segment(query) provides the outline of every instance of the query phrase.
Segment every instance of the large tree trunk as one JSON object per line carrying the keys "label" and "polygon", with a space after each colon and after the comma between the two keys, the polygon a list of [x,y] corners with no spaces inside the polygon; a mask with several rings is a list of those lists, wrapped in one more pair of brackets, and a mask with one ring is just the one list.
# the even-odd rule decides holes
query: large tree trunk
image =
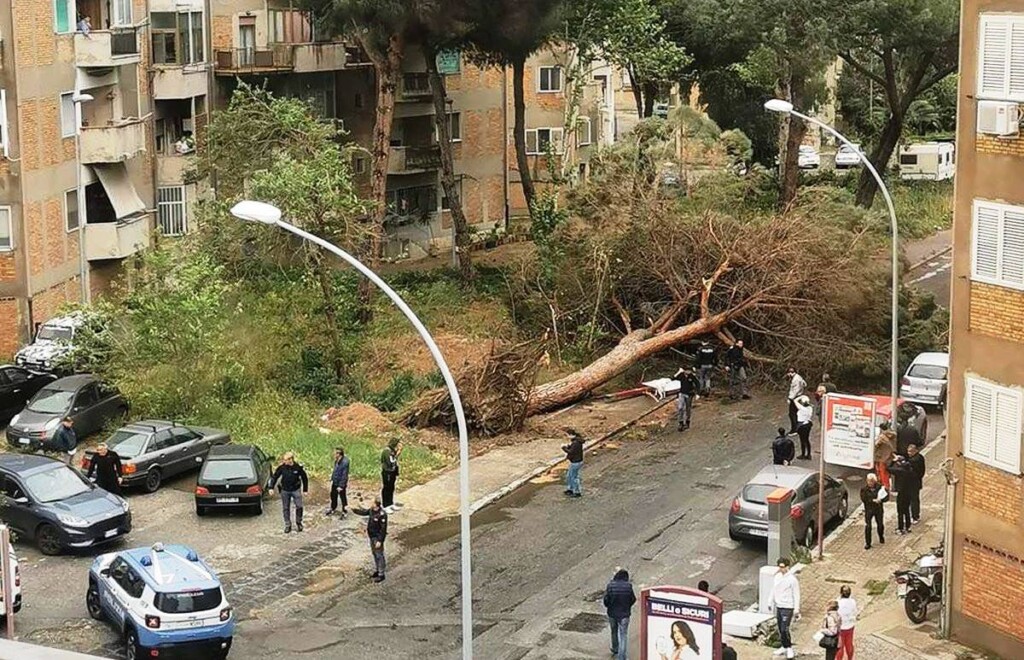
{"label": "large tree trunk", "polygon": [[[889,161],[898,144],[903,129],[904,119],[902,114],[891,113],[877,144],[868,158],[880,175],[885,176]],[[861,172],[858,182],[855,200],[856,205],[869,209],[873,204],[875,196],[878,190],[877,182],[865,167]]]}
{"label": "large tree trunk", "polygon": [[535,189],[530,170],[526,149],[525,96],[524,86],[525,70],[525,56],[515,58],[512,63],[513,75],[514,130],[514,143],[521,184],[528,210],[532,217],[535,195]]}
{"label": "large tree trunk", "polygon": [[654,107],[657,96],[657,85],[652,82],[645,82],[643,85],[644,107],[643,118],[649,118],[653,116]]}
{"label": "large tree trunk", "polygon": [[436,50],[430,46],[424,46],[424,52],[431,89],[435,115],[435,126],[437,131],[441,160],[441,184],[447,199],[455,234],[455,250],[458,268],[463,282],[468,282],[472,280],[474,273],[472,266],[470,229],[461,202],[461,196],[454,170],[450,124],[447,105],[447,97],[444,79],[438,72],[436,64]]}
{"label": "large tree trunk", "polygon": [[[796,198],[799,182],[799,148],[806,134],[807,127],[805,122],[789,115],[788,126],[783,164],[779,205],[783,208],[787,207]],[[795,75],[790,81],[789,87],[790,101],[794,107],[803,108],[805,80]]]}
{"label": "large tree trunk", "polygon": [[640,81],[636,77],[635,70],[630,69],[630,85],[639,118],[643,119],[643,113],[644,107],[642,90]]}

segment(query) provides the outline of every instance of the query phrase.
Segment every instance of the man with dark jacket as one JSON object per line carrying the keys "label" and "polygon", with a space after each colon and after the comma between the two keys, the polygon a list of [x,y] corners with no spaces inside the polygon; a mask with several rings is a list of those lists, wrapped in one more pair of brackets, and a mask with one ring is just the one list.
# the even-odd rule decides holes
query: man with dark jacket
{"label": "man with dark jacket", "polygon": [[60,453],[60,459],[70,465],[77,447],[77,435],[73,427],[73,420],[69,417],[64,417],[54,436],[54,445]]}
{"label": "man with dark jacket", "polygon": [[791,465],[795,455],[795,443],[787,433],[785,429],[781,427],[777,429],[778,435],[772,443],[773,465]]}
{"label": "man with dark jacket", "polygon": [[884,503],[889,496],[873,472],[867,475],[866,484],[860,491],[860,497],[864,506],[865,524],[865,549],[870,549],[872,545],[872,520],[876,521],[879,543],[884,544]]}
{"label": "man with dark jacket", "polygon": [[347,497],[347,485],[349,477],[350,465],[350,460],[345,454],[344,447],[336,447],[334,451],[334,460],[331,479],[330,506],[325,515],[333,515],[337,509],[339,496],[341,500],[341,516],[345,517],[348,504]]}
{"label": "man with dark jacket", "polygon": [[690,425],[693,401],[698,391],[699,385],[692,369],[679,369],[674,377],[680,381],[680,389],[677,396],[676,404],[678,424],[678,430],[681,431],[688,429]]}
{"label": "man with dark jacket", "polygon": [[717,356],[714,347],[711,346],[708,341],[702,341],[696,356],[696,364],[699,375],[699,392],[701,395],[708,396],[711,390],[711,375],[717,363]]}
{"label": "man with dark jacket", "polygon": [[566,475],[566,486],[565,495],[577,498],[581,497],[581,485],[580,472],[583,464],[584,444],[583,438],[575,429],[568,429],[567,432],[570,438],[570,442],[561,448],[566,453],[566,457],[569,463],[569,468]]}
{"label": "man with dark jacket", "polygon": [[97,486],[108,492],[121,495],[122,469],[121,461],[116,452],[110,451],[106,443],[99,443],[96,452],[91,459],[86,477],[90,479],[95,475],[95,482]]}
{"label": "man with dark jacket", "polygon": [[402,450],[400,438],[392,438],[389,442],[388,446],[381,453],[382,486],[381,497],[384,508],[391,511],[394,506],[394,493],[399,473],[399,466],[398,459]]}
{"label": "man with dark jacket", "polygon": [[608,584],[605,591],[603,602],[607,612],[611,635],[611,653],[616,656],[617,660],[626,660],[628,647],[628,629],[632,606],[636,603],[636,598],[626,570],[618,568],[612,579]]}
{"label": "man with dark jacket", "polygon": [[295,462],[294,453],[289,451],[284,454],[282,458],[283,462],[276,469],[271,478],[268,489],[271,494],[279,482],[281,495],[283,517],[285,526],[284,533],[290,533],[292,528],[291,519],[291,506],[294,501],[295,508],[297,532],[303,532],[303,493],[308,493],[308,476],[302,465]]}
{"label": "man with dark jacket", "polygon": [[914,444],[909,444],[908,449],[907,462],[910,468],[909,472],[910,474],[909,484],[910,494],[910,501],[909,505],[912,519],[914,523],[920,522],[920,492],[923,486],[923,482],[926,472],[926,465],[924,456],[919,452],[918,445]]}
{"label": "man with dark jacket", "polygon": [[385,578],[386,562],[384,548],[384,543],[387,535],[388,515],[379,496],[375,496],[373,505],[368,514],[367,533],[374,562],[375,570],[371,577],[375,583],[383,582]]}
{"label": "man with dark jacket", "polygon": [[744,352],[744,345],[742,340],[738,340],[725,352],[725,367],[728,373],[730,388],[730,397],[734,399],[741,398],[746,399],[750,398],[746,385],[747,377],[746,371],[747,361]]}
{"label": "man with dark jacket", "polygon": [[892,484],[896,492],[896,502],[898,521],[897,534],[909,533],[911,528],[911,509],[910,505],[911,495],[911,483],[912,479],[911,468],[906,458],[896,453],[888,465],[888,469],[893,478]]}

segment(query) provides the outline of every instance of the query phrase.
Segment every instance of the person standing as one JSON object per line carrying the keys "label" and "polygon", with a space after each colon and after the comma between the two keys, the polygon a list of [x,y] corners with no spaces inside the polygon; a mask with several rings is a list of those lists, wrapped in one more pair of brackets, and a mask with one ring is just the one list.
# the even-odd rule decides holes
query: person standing
{"label": "person standing", "polygon": [[844,660],[844,652],[848,660],[854,660],[854,631],[857,619],[857,604],[851,595],[851,588],[844,584],[840,590],[840,597],[837,602],[840,619],[839,646],[837,650],[836,660]]}
{"label": "person standing", "polygon": [[802,395],[793,402],[797,409],[797,433],[799,437],[801,446],[801,453],[799,458],[809,461],[812,457],[812,449],[810,441],[810,435],[813,425],[812,421],[814,414],[814,408],[809,399],[806,395]]}
{"label": "person standing", "polygon": [[123,471],[121,461],[117,453],[110,451],[106,443],[100,443],[90,462],[86,477],[92,479],[95,474],[95,482],[97,486],[108,492],[118,495],[122,494],[121,488]]}
{"label": "person standing", "polygon": [[818,388],[824,388],[825,393],[833,393],[837,391],[837,387],[832,381],[830,374],[826,373],[822,373],[821,381],[818,385]]}
{"label": "person standing", "polygon": [[773,465],[791,465],[795,455],[795,444],[784,428],[778,427],[778,435],[772,443]]}
{"label": "person standing", "polygon": [[870,549],[872,545],[872,519],[876,522],[879,543],[884,545],[884,503],[888,494],[879,482],[875,474],[867,474],[866,484],[860,491],[861,500],[864,506],[865,524],[865,550]]}
{"label": "person standing", "polygon": [[394,507],[394,494],[399,472],[399,464],[398,460],[402,450],[402,445],[399,438],[392,438],[381,454],[381,464],[382,486],[381,497],[383,506],[390,513]]}
{"label": "person standing", "polygon": [[823,636],[819,644],[825,651],[825,656],[826,660],[835,660],[839,644],[839,639],[841,623],[841,619],[838,609],[838,603],[835,599],[828,603],[826,613],[821,631]]}
{"label": "person standing", "polygon": [[749,400],[750,396],[747,390],[747,376],[746,372],[747,362],[744,351],[744,344],[742,340],[738,340],[725,352],[725,367],[729,377],[730,393],[730,397],[734,399],[742,398]]}
{"label": "person standing", "polygon": [[54,436],[54,445],[60,453],[60,460],[70,465],[75,454],[78,442],[77,435],[73,427],[74,422],[71,417],[64,417]]}
{"label": "person standing", "polygon": [[284,523],[284,533],[290,533],[292,528],[291,507],[294,502],[295,512],[296,528],[298,532],[303,532],[303,494],[308,492],[308,476],[302,465],[295,461],[294,453],[289,451],[283,455],[282,462],[276,469],[271,478],[268,489],[271,494],[279,482],[282,505],[282,511]]}
{"label": "person standing", "polygon": [[611,638],[611,654],[616,656],[617,660],[626,660],[628,648],[628,627],[632,608],[636,601],[636,597],[627,571],[618,567],[616,573],[606,587],[603,603],[606,608],[609,623]]}
{"label": "person standing", "polygon": [[926,464],[924,456],[919,451],[918,445],[911,443],[908,447],[908,453],[907,462],[909,466],[909,503],[911,518],[915,524],[920,522],[920,493],[923,487],[923,482],[926,472]]}
{"label": "person standing", "polygon": [[790,570],[790,561],[785,558],[779,558],[777,562],[778,570],[774,577],[772,591],[772,605],[775,615],[781,643],[781,647],[775,651],[774,655],[784,655],[790,659],[795,657],[790,630],[792,622],[800,618],[800,588],[798,579]]}
{"label": "person standing", "polygon": [[699,393],[704,396],[710,395],[712,385],[711,378],[713,370],[717,363],[717,357],[715,349],[705,339],[701,344],[696,356],[696,364],[699,374]]}
{"label": "person standing", "polygon": [[348,503],[347,498],[347,487],[350,469],[350,459],[345,454],[344,447],[337,447],[334,451],[334,460],[331,480],[330,507],[325,515],[331,516],[337,511],[339,497],[341,501],[341,517],[346,515]]}
{"label": "person standing", "polygon": [[906,458],[896,453],[888,466],[888,470],[893,478],[893,483],[896,493],[896,501],[898,525],[897,534],[909,533],[911,528],[911,514],[910,499],[911,487],[910,482],[912,477],[910,466]]}
{"label": "person standing", "polygon": [[698,390],[701,386],[697,381],[692,369],[682,368],[675,374],[675,378],[679,380],[680,384],[680,388],[677,397],[676,404],[678,424],[678,431],[684,431],[690,427],[693,402]]}
{"label": "person standing", "polygon": [[797,434],[797,408],[795,403],[796,399],[803,395],[807,385],[805,380],[791,367],[787,370],[786,377],[788,384],[788,391],[787,395],[788,401],[788,412],[790,423],[790,434]]}
{"label": "person standing", "polygon": [[569,429],[570,442],[561,448],[566,453],[566,457],[569,463],[569,468],[566,475],[566,486],[565,495],[577,498],[582,497],[581,488],[581,481],[580,472],[583,464],[584,448],[584,441],[582,436],[575,430]]}
{"label": "person standing", "polygon": [[374,573],[370,576],[374,582],[379,583],[385,581],[386,563],[384,545],[387,536],[388,516],[386,508],[382,506],[381,496],[375,496],[372,506],[368,514],[368,520],[366,529],[374,562]]}

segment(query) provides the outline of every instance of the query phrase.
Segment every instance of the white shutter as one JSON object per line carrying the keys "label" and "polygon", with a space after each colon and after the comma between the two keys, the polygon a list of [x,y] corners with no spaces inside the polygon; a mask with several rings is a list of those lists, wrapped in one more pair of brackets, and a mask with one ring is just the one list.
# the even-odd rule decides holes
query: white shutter
{"label": "white shutter", "polygon": [[1016,475],[1021,473],[1022,424],[1024,420],[1024,393],[1018,388],[1004,387],[968,376],[966,382],[964,456]]}
{"label": "white shutter", "polygon": [[1010,23],[1006,17],[998,16],[982,16],[981,23],[981,38],[979,48],[979,65],[978,92],[979,96],[1005,99],[1008,91],[1008,54]]}
{"label": "white shutter", "polygon": [[964,454],[969,458],[990,464],[993,460],[995,439],[993,424],[994,405],[992,387],[986,383],[972,378],[967,379],[966,417],[964,445]]}
{"label": "white shutter", "polygon": [[1001,389],[996,392],[995,405],[995,441],[993,457],[994,465],[1015,474],[1020,474],[1021,426],[1022,398],[1020,392],[1015,390],[1005,390]]}
{"label": "white shutter", "polygon": [[1017,16],[1013,19],[1010,25],[1010,37],[1008,61],[1008,93],[1007,98],[1011,100],[1024,101],[1024,17]]}
{"label": "white shutter", "polygon": [[1003,212],[1002,237],[1000,249],[1000,281],[1017,287],[1024,288],[1024,208],[1008,208]]}
{"label": "white shutter", "polygon": [[1000,212],[998,208],[975,201],[974,215],[973,278],[995,282],[998,278],[999,228],[999,220]]}

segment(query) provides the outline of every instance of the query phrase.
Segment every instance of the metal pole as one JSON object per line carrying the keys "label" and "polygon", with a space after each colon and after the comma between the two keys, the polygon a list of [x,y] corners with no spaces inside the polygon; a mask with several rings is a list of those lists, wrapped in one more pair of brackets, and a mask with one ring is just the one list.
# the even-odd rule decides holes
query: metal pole
{"label": "metal pole", "polygon": [[462,609],[462,656],[464,660],[471,660],[473,635],[472,624],[472,587],[470,537],[471,529],[470,524],[471,508],[469,482],[469,456],[467,424],[461,400],[453,376],[432,336],[408,305],[375,273],[354,257],[332,243],[281,220],[277,220],[274,224],[338,256],[366,277],[392,301],[413,325],[427,346],[442,375],[451,398],[457,421],[459,437],[460,472],[461,572],[462,587],[461,591]]}
{"label": "metal pole", "polygon": [[74,104],[75,108],[76,130],[75,137],[76,159],[75,165],[76,171],[76,190],[79,248],[79,258],[80,298],[82,303],[86,304],[90,302],[90,289],[88,281],[88,265],[85,246],[86,220],[85,206],[81,172],[81,146],[80,142],[82,123],[82,112],[81,101],[76,100]]}
{"label": "metal pole", "polygon": [[943,473],[946,483],[945,511],[943,537],[943,564],[945,568],[943,578],[943,587],[941,598],[940,634],[942,638],[947,639],[951,636],[951,610],[952,604],[950,593],[953,582],[952,569],[952,563],[948,558],[952,556],[953,550],[953,522],[956,488],[959,478],[956,474],[954,460],[948,457],[943,464]]}
{"label": "metal pole", "polygon": [[898,228],[896,212],[888,189],[879,173],[860,149],[832,127],[818,120],[791,109],[790,114],[820,127],[854,150],[877,183],[887,205],[891,223],[891,268],[892,272],[891,295],[891,312],[892,316],[891,331],[891,375],[890,390],[891,394],[890,419],[895,423],[898,394],[899,370],[899,337],[898,333],[899,293],[899,273]]}
{"label": "metal pole", "polygon": [[15,577],[11,571],[10,542],[10,534],[9,529],[6,525],[0,524],[0,564],[2,568],[0,575],[2,582],[6,635],[7,639],[14,640],[14,593],[13,584]]}
{"label": "metal pole", "polygon": [[825,464],[824,457],[825,425],[821,421],[827,408],[827,395],[822,400],[822,417],[819,418],[820,434],[819,459],[819,484],[817,525],[818,558],[820,561],[823,557],[824,525],[824,497],[825,483],[824,476]]}

